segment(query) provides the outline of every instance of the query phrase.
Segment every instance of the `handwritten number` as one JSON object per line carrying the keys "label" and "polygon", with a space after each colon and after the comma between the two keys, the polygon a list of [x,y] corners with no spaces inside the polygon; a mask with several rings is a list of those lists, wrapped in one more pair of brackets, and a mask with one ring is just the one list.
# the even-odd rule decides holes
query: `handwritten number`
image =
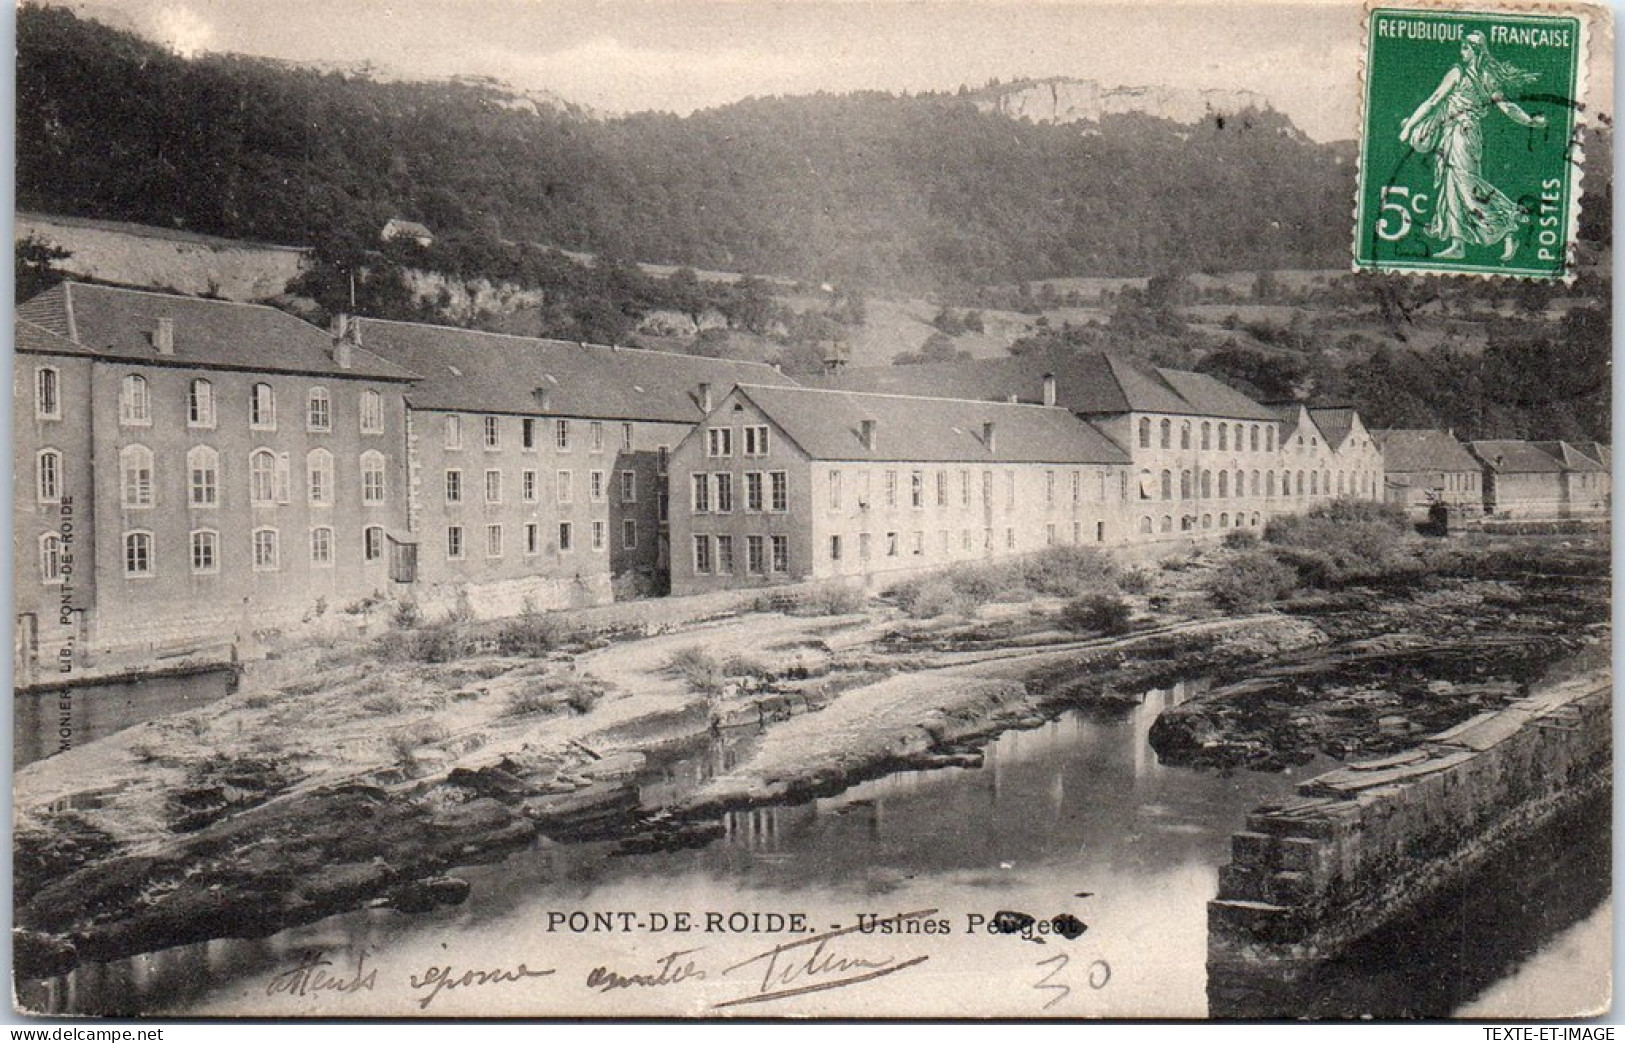
{"label": "handwritten number", "polygon": [[1055,965],[1055,969],[1051,971],[1037,983],[1032,988],[1045,991],[1055,991],[1059,993],[1044,1004],[1045,1011],[1070,995],[1070,987],[1059,983],[1051,984],[1051,980],[1061,973],[1069,963],[1069,957],[1063,953],[1055,956],[1038,962],[1037,966]]}

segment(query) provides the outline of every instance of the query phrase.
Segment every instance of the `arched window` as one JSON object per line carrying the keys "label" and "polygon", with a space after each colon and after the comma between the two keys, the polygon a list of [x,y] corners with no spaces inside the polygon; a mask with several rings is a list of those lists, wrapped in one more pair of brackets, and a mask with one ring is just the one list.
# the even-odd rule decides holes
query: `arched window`
{"label": "arched window", "polygon": [[1251,520],[1251,524],[1254,528],[1260,526],[1261,516],[1256,512],[1252,514]]}
{"label": "arched window", "polygon": [[1180,497],[1187,500],[1192,498],[1192,472],[1189,470],[1182,470],[1180,480]]}
{"label": "arched window", "polygon": [[382,433],[384,428],[382,395],[375,390],[363,390],[360,399],[360,431],[364,434],[373,434]]}
{"label": "arched window", "polygon": [[324,448],[317,448],[307,453],[307,486],[309,503],[314,506],[327,506],[332,504],[334,487],[334,459],[332,453]]}
{"label": "arched window", "polygon": [[1318,484],[1319,472],[1310,472],[1309,477],[1309,490],[1311,495],[1318,495]]}
{"label": "arched window", "polygon": [[1297,473],[1296,495],[1302,497],[1305,493],[1306,488],[1305,479],[1305,472],[1300,469]]}
{"label": "arched window", "polygon": [[279,465],[277,455],[267,449],[258,449],[250,456],[251,504],[256,507],[274,506],[281,500],[278,477]]}
{"label": "arched window", "polygon": [[1228,450],[1228,425],[1224,423],[1219,423],[1217,428],[1218,440],[1218,450],[1223,451]]}
{"label": "arched window", "polygon": [[218,534],[215,530],[196,530],[190,533],[190,548],[191,568],[194,573],[207,574],[217,573],[219,569]]}
{"label": "arched window", "polygon": [[1205,451],[1211,449],[1211,423],[1208,421],[1203,421],[1201,427],[1201,449]]}
{"label": "arched window", "polygon": [[1250,439],[1249,446],[1251,451],[1259,451],[1260,447],[1260,428],[1258,424],[1253,424],[1250,429]]}
{"label": "arched window", "polygon": [[1149,418],[1141,418],[1139,425],[1139,443],[1141,448],[1151,448],[1151,437],[1152,425]]}
{"label": "arched window", "polygon": [[138,530],[126,533],[124,539],[124,568],[126,577],[144,577],[153,575],[155,567],[153,537],[151,532]]}
{"label": "arched window", "polygon": [[331,430],[331,400],[327,388],[318,386],[310,389],[307,402],[307,430],[314,432],[327,432]]}
{"label": "arched window", "polygon": [[275,528],[260,528],[252,532],[253,567],[254,571],[272,571],[279,569],[279,534]]}
{"label": "arched window", "polygon": [[1166,501],[1172,499],[1172,476],[1171,471],[1165,469],[1160,472],[1160,491],[1161,499]]}
{"label": "arched window", "polygon": [[1321,473],[1321,487],[1323,495],[1330,496],[1332,492],[1332,473],[1328,470]]}
{"label": "arched window", "polygon": [[310,556],[311,564],[315,567],[332,567],[334,560],[333,552],[334,540],[334,531],[331,527],[319,526],[312,529],[310,535]]}
{"label": "arched window", "polygon": [[217,451],[210,447],[199,445],[189,450],[186,459],[189,491],[188,498],[189,505],[193,507],[214,507],[218,505],[218,481],[219,459]]}
{"label": "arched window", "polygon": [[1200,475],[1199,494],[1202,499],[1211,498],[1212,494],[1212,477],[1211,472],[1207,470],[1203,470]]}
{"label": "arched window", "polygon": [[1342,497],[1345,493],[1345,473],[1339,469],[1336,475],[1336,494]]}
{"label": "arched window", "polygon": [[124,448],[120,455],[121,471],[122,505],[126,508],[144,508],[153,506],[154,496],[153,454],[146,446],[132,445]]}
{"label": "arched window", "polygon": [[41,366],[36,368],[36,419],[53,420],[61,418],[60,377],[56,366]]}
{"label": "arched window", "polygon": [[1267,498],[1271,498],[1275,496],[1276,492],[1276,474],[1272,469],[1265,472],[1265,494]]}
{"label": "arched window", "polygon": [[216,423],[215,407],[212,382],[200,378],[190,381],[188,393],[188,426],[196,428],[214,428]]}
{"label": "arched window", "polygon": [[1203,514],[1201,521],[1201,526],[1203,530],[1211,529],[1213,519],[1211,514]]}
{"label": "arched window", "polygon": [[1266,451],[1274,452],[1276,448],[1276,434],[1274,426],[1269,426],[1265,428],[1266,442]]}
{"label": "arched window", "polygon": [[364,562],[372,562],[382,560],[384,553],[384,529],[380,526],[369,526],[364,529],[363,538]]}
{"label": "arched window", "polygon": [[254,385],[251,390],[250,409],[250,427],[257,429],[276,429],[275,393],[270,384],[261,382]]}
{"label": "arched window", "polygon": [[1180,433],[1180,447],[1183,451],[1191,449],[1191,424],[1188,420],[1182,422]]}
{"label": "arched window", "polygon": [[37,453],[36,468],[37,499],[42,503],[55,503],[60,501],[62,482],[62,454],[54,449],[47,448]]}
{"label": "arched window", "polygon": [[1259,470],[1254,470],[1251,472],[1250,491],[1250,495],[1255,498],[1261,495],[1261,475]]}
{"label": "arched window", "polygon": [[130,374],[122,378],[120,394],[120,423],[126,425],[147,425],[151,423],[151,409],[150,390],[147,380],[140,375]]}
{"label": "arched window", "polygon": [[1171,533],[1173,530],[1173,521],[1172,517],[1168,515],[1163,515],[1161,521],[1161,533]]}
{"label": "arched window", "polygon": [[1153,526],[1152,519],[1148,516],[1141,516],[1139,523],[1139,531],[1143,534],[1151,534],[1153,531]]}
{"label": "arched window", "polygon": [[386,498],[385,477],[385,464],[383,454],[376,451],[369,451],[361,455],[362,499],[364,505],[376,505],[383,504]]}
{"label": "arched window", "polygon": [[1229,472],[1221,469],[1218,473],[1218,498],[1226,498],[1229,496]]}
{"label": "arched window", "polygon": [[1172,445],[1172,425],[1170,419],[1163,419],[1160,423],[1160,447],[1164,449],[1169,449]]}
{"label": "arched window", "polygon": [[1219,528],[1227,528],[1229,524],[1229,516],[1227,512],[1219,514]]}
{"label": "arched window", "polygon": [[[1245,473],[1238,468],[1234,473],[1232,488],[1235,496],[1239,498],[1245,495],[1244,483]],[[1239,428],[1238,430],[1238,440],[1239,438]]]}
{"label": "arched window", "polygon": [[54,533],[48,533],[39,538],[39,562],[41,581],[46,584],[59,584],[63,581],[62,566],[62,542],[60,536]]}
{"label": "arched window", "polygon": [[1153,499],[1154,478],[1152,472],[1148,469],[1143,469],[1140,473],[1140,499],[1145,500]]}

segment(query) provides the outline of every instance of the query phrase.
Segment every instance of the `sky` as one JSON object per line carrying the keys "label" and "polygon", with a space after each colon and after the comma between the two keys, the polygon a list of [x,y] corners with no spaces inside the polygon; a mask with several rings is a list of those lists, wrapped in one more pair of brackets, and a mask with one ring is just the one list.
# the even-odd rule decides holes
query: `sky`
{"label": "sky", "polygon": [[307,62],[368,63],[393,77],[437,79],[457,75],[489,76],[523,89],[543,89],[606,114],[655,109],[684,113],[753,96],[875,89],[890,91],[950,90],[1000,80],[1062,76],[1094,80],[1107,87],[1157,84],[1193,88],[1247,88],[1261,93],[1317,141],[1354,138],[1359,103],[1360,5],[1343,0],[1210,0],[1126,4],[1104,0],[427,0],[80,0],[65,4],[80,13],[161,41],[180,53],[235,52]]}

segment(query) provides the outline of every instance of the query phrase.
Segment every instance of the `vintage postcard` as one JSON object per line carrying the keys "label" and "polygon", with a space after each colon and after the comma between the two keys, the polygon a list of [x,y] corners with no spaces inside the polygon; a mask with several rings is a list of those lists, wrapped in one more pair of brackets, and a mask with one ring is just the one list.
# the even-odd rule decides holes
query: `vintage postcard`
{"label": "vintage postcard", "polygon": [[1611,1007],[1611,15],[1577,4],[799,2],[44,0],[17,9],[13,501],[13,1000],[21,1017],[485,1018],[1580,1019]]}

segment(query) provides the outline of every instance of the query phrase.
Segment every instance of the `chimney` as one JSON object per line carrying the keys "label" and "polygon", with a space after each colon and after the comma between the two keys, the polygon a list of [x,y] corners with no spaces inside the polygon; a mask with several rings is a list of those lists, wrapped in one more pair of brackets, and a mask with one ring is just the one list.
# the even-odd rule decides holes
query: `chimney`
{"label": "chimney", "polygon": [[1054,373],[1045,373],[1042,378],[1042,400],[1044,405],[1051,407],[1056,406],[1056,379]]}
{"label": "chimney", "polygon": [[876,421],[872,419],[862,419],[861,424],[860,437],[862,444],[866,450],[873,451],[876,447]]}
{"label": "chimney", "polygon": [[709,414],[713,408],[712,389],[709,383],[702,382],[698,386],[698,393],[699,405],[703,413]]}
{"label": "chimney", "polygon": [[173,319],[169,317],[158,317],[157,325],[152,335],[152,341],[158,355],[169,356],[174,355],[173,329]]}
{"label": "chimney", "polygon": [[987,451],[991,454],[997,452],[996,437],[996,424],[992,421],[988,421],[983,423],[983,441]]}
{"label": "chimney", "polygon": [[544,386],[539,386],[533,389],[533,398],[540,412],[545,413],[549,411],[550,405],[550,389]]}
{"label": "chimney", "polygon": [[335,364],[341,369],[349,370],[353,365],[353,348],[359,340],[359,324],[355,318],[344,313],[336,313],[332,319],[331,332],[333,340],[332,357]]}

